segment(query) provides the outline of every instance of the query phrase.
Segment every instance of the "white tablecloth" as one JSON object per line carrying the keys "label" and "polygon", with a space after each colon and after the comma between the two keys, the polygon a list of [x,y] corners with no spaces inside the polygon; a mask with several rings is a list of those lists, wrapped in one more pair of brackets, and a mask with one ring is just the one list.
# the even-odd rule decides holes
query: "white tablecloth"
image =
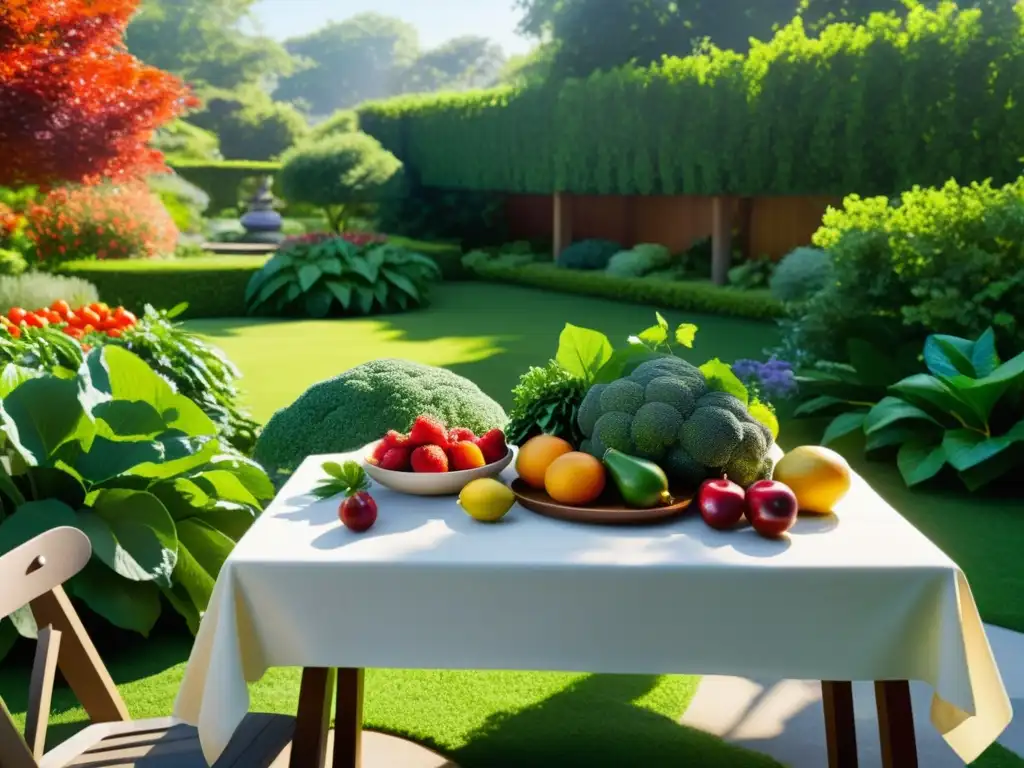
{"label": "white tablecloth", "polygon": [[212,764],[249,708],[247,681],[257,681],[269,667],[563,670],[611,673],[693,673],[859,681],[902,679],[926,681],[936,690],[930,720],[967,763],[995,740],[1012,718],[1011,708],[967,582],[955,564],[858,479],[833,518],[802,518],[784,542],[761,539],[750,529],[720,533],[707,527],[696,512],[670,524],[652,528],[605,528],[568,524],[538,516],[516,505],[502,523],[490,525],[471,520],[451,498],[419,498],[395,494],[374,485],[380,517],[369,533],[355,534],[338,524],[338,499],[319,502],[308,493],[321,475],[321,462],[358,456],[309,457],[236,548],[222,569],[185,673],[174,714],[198,727],[204,752]]}

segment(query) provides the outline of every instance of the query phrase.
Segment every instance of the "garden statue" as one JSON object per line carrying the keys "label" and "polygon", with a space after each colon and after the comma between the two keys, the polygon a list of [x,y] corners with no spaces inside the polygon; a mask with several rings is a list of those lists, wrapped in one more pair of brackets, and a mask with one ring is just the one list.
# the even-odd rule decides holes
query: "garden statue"
{"label": "garden statue", "polygon": [[279,244],[284,238],[282,231],[282,217],[274,208],[274,197],[271,190],[273,180],[271,176],[266,176],[250,201],[246,213],[241,217],[240,221],[245,230],[245,234],[240,238],[240,242]]}

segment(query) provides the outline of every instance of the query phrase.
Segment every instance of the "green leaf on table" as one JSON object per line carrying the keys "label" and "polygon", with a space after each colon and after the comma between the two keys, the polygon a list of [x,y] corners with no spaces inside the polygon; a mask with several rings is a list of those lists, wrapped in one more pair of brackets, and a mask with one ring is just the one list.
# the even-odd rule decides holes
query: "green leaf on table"
{"label": "green leaf on table", "polygon": [[332,461],[327,461],[322,464],[322,468],[326,473],[332,477],[342,479],[345,477],[344,470],[340,463]]}
{"label": "green leaf on table", "polygon": [[675,339],[677,343],[687,348],[692,348],[696,334],[699,330],[697,325],[693,324],[680,324],[675,331]]}
{"label": "green leaf on table", "polygon": [[900,473],[908,487],[912,487],[932,478],[938,474],[945,465],[947,460],[946,453],[941,443],[937,444],[920,441],[911,441],[905,443],[901,446],[897,455],[897,462]]}
{"label": "green leaf on table", "polygon": [[759,422],[766,426],[771,431],[773,438],[778,439],[780,428],[779,422],[774,410],[769,405],[757,400],[755,400],[748,404],[748,410],[751,416]]}
{"label": "green leaf on table", "polygon": [[567,323],[560,334],[555,360],[561,367],[574,376],[590,383],[613,354],[612,346],[607,337],[600,332],[580,327]]}
{"label": "green leaf on table", "polygon": [[27,542],[39,535],[55,528],[68,526],[77,527],[77,517],[73,509],[55,498],[35,501],[29,501],[19,506],[15,513],[5,518],[0,525],[0,556]]}
{"label": "green leaf on table", "polygon": [[69,591],[97,614],[116,626],[139,633],[148,638],[161,612],[160,591],[154,582],[131,581],[123,578],[94,557],[81,572],[72,578],[68,584]]}
{"label": "green leaf on table", "polygon": [[77,517],[78,525],[90,539],[95,556],[121,577],[134,581],[154,581],[168,587],[177,557],[178,543],[175,522],[157,497],[145,491],[106,489],[99,492],[90,509],[81,510]]}
{"label": "green leaf on table", "polygon": [[934,424],[939,424],[932,416],[920,408],[897,397],[885,397],[870,410],[864,422],[864,428],[865,434],[869,435],[898,421],[911,420],[918,420]]}
{"label": "green leaf on table", "polygon": [[656,347],[668,342],[668,329],[659,325],[655,325],[640,332],[637,337],[640,341],[649,346]]}
{"label": "green leaf on table", "polygon": [[704,375],[711,390],[725,392],[733,395],[739,399],[746,405],[749,401],[749,394],[747,388],[733,372],[731,366],[716,358],[701,365],[700,370]]}
{"label": "green leaf on table", "polygon": [[868,413],[867,411],[856,411],[844,413],[838,416],[832,421],[826,429],[822,439],[822,445],[828,445],[841,438],[858,431],[862,430]]}

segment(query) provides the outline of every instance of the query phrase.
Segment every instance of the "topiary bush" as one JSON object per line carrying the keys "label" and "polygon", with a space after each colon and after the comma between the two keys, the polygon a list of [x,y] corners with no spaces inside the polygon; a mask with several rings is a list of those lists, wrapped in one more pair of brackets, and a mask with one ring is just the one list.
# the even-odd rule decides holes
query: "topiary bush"
{"label": "topiary bush", "polygon": [[671,264],[672,258],[670,250],[665,246],[657,244],[641,244],[628,251],[621,251],[613,256],[607,265],[607,272],[611,275],[622,277],[642,277],[653,272],[667,268]]}
{"label": "topiary bush", "polygon": [[558,255],[556,263],[559,267],[571,269],[586,270],[603,270],[607,268],[613,256],[622,251],[622,246],[612,241],[597,239],[588,239],[571,244]]}
{"label": "topiary bush", "polygon": [[780,261],[770,281],[769,286],[773,296],[780,301],[787,303],[802,303],[827,286],[833,278],[832,262],[828,253],[822,249],[810,247],[801,247],[792,251]]}
{"label": "topiary bush", "polygon": [[492,428],[506,428],[507,417],[502,407],[469,380],[445,369],[399,359],[380,359],[365,363],[311,387],[289,406],[275,413],[266,425],[256,445],[254,458],[278,478],[295,470],[307,456],[355,450],[381,437],[389,430],[407,431],[415,417],[422,414],[432,414],[451,426],[465,426],[480,435]]}
{"label": "topiary bush", "polygon": [[301,140],[308,133],[309,127],[303,115],[291,104],[275,101],[262,89],[255,87],[244,87],[233,91],[214,89],[207,89],[199,94],[206,100],[204,109],[190,116],[188,121],[218,136],[220,143],[220,151],[226,159],[261,161],[273,159]]}
{"label": "topiary bush", "polygon": [[314,126],[308,134],[308,139],[316,141],[332,135],[353,133],[359,130],[358,115],[354,110],[339,110],[326,120]]}

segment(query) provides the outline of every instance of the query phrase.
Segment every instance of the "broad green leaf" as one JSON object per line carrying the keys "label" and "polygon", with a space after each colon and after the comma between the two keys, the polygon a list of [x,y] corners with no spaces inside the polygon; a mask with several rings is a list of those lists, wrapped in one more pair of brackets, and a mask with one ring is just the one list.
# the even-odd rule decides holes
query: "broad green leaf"
{"label": "broad green leaf", "polygon": [[339,463],[332,461],[327,461],[322,464],[322,468],[326,473],[332,477],[341,479],[345,477],[343,467]]}
{"label": "broad green leaf", "polygon": [[898,397],[885,397],[871,409],[866,418],[864,424],[865,434],[869,435],[898,421],[911,420],[925,421],[931,424],[939,424],[930,414]]}
{"label": "broad green leaf", "polygon": [[949,430],[945,435],[943,443],[949,463],[959,471],[966,471],[993,458],[1014,444],[1024,442],[1024,420],[1022,420],[1002,436],[989,437],[977,431],[966,429]]}
{"label": "broad green leaf", "polygon": [[164,452],[161,461],[150,461],[135,465],[126,471],[128,475],[152,479],[166,479],[192,471],[204,465],[218,453],[220,446],[216,440],[200,438],[181,438],[162,442]]}
{"label": "broad green leaf", "polygon": [[[17,487],[4,465],[0,462],[0,493],[12,502],[15,507],[25,503],[25,499],[21,492]],[[0,516],[1,521],[3,516]]]}
{"label": "broad green leaf", "polygon": [[155,495],[142,491],[109,489],[100,491],[90,509],[81,510],[78,515],[78,525],[90,538],[95,556],[121,577],[134,581],[154,581],[168,587],[177,557],[178,543],[175,524],[167,510]]}
{"label": "broad green leaf", "polygon": [[606,336],[600,332],[566,323],[560,335],[555,359],[560,366],[572,375],[587,382],[591,382],[604,365],[609,361],[613,353],[612,347]]}
{"label": "broad green leaf", "polygon": [[110,439],[154,439],[168,428],[163,418],[153,405],[143,401],[110,400],[97,404],[92,413],[97,420],[97,434]]}
{"label": "broad green leaf", "polygon": [[197,634],[201,619],[200,605],[207,606],[214,587],[214,580],[192,556],[187,547],[179,546],[179,555],[172,578],[173,586],[169,588],[163,587],[161,591],[175,610],[182,616],[193,635]]}
{"label": "broad green leaf", "polygon": [[247,284],[245,295],[245,302],[249,303],[258,290],[272,277],[287,267],[291,266],[291,259],[280,253],[273,257],[257,272],[253,276]]}
{"label": "broad green leaf", "polygon": [[1020,467],[1024,466],[1024,443],[1018,442],[1011,445],[988,460],[960,472],[959,477],[970,492],[974,492],[994,481],[1015,472],[1019,473]]}
{"label": "broad green leaf", "polygon": [[69,581],[69,591],[97,614],[116,626],[139,633],[147,637],[155,625],[161,610],[160,591],[154,583],[127,580],[111,570],[94,556],[82,571]]}
{"label": "broad green leaf", "polygon": [[656,347],[668,342],[668,332],[667,328],[660,325],[656,325],[646,329],[639,334],[637,338],[642,342],[650,346]]}
{"label": "broad green leaf", "polygon": [[211,507],[202,511],[198,517],[209,525],[238,542],[249,529],[256,518],[256,513],[251,507],[230,502],[218,501]]}
{"label": "broad green leaf", "polygon": [[302,264],[298,269],[298,280],[300,288],[303,292],[307,292],[313,287],[323,274],[319,267],[314,264]]}
{"label": "broad green leaf", "polygon": [[802,416],[815,414],[838,405],[848,405],[849,402],[833,396],[820,396],[804,402],[794,410],[794,416]]}
{"label": "broad green leaf", "polygon": [[29,501],[21,505],[13,515],[7,517],[0,525],[0,555],[4,554],[45,532],[60,527],[77,527],[77,517],[73,509],[54,498],[36,501]]}
{"label": "broad green leaf", "polygon": [[6,434],[12,445],[29,465],[48,464],[59,447],[74,441],[87,445],[95,433],[95,425],[91,416],[85,410],[79,398],[79,389],[75,381],[45,376],[25,381],[0,402],[0,431]]}
{"label": "broad green leaf", "polygon": [[[195,561],[215,580],[235,545],[235,541],[210,525],[200,518],[193,518],[181,522],[178,527],[179,540],[182,546],[187,549]],[[206,610],[206,603],[197,606],[202,610]]]}
{"label": "broad green leaf", "polygon": [[209,497],[216,499],[259,507],[260,503],[258,499],[252,495],[242,482],[233,474],[225,470],[213,470],[191,476],[191,480],[206,492]]}
{"label": "broad green leaf", "polygon": [[370,286],[378,281],[380,264],[372,261],[368,258],[355,258],[351,260],[350,266],[351,270],[363,277]]}
{"label": "broad green leaf", "polygon": [[960,375],[975,377],[976,373],[971,360],[973,353],[974,343],[965,339],[947,335],[933,334],[926,339],[924,350],[924,360],[927,368],[934,375],[948,378]]}
{"label": "broad green leaf", "polygon": [[37,639],[38,627],[34,615],[29,605],[24,605],[17,609],[8,616],[12,624],[18,635],[27,639]]}
{"label": "broad green leaf", "polygon": [[751,416],[758,421],[768,427],[772,434],[773,438],[777,439],[780,431],[780,427],[778,419],[774,411],[767,405],[759,401],[755,400],[748,405],[748,410]]}
{"label": "broad green leaf", "polygon": [[347,310],[350,306],[352,299],[352,287],[350,284],[336,280],[327,280],[325,283],[326,286],[339,302],[343,308]]}
{"label": "broad green leaf", "polygon": [[356,301],[362,314],[368,314],[372,311],[374,299],[374,294],[372,288],[364,285],[355,285],[354,288]]}
{"label": "broad green leaf", "polygon": [[978,339],[974,344],[971,356],[971,362],[977,376],[982,378],[990,375],[1000,366],[1000,360],[996,348],[996,341],[994,332],[992,328],[988,328]]}
{"label": "broad green leaf", "polygon": [[747,389],[740,379],[734,374],[730,366],[715,358],[700,366],[700,370],[704,375],[711,390],[726,392],[735,396],[745,404],[749,403],[749,394]]}
{"label": "broad green leaf", "polygon": [[328,316],[334,299],[332,292],[325,287],[321,286],[311,293],[307,294],[304,301],[306,312],[311,318],[321,319]]}
{"label": "broad green leaf", "polygon": [[159,499],[175,522],[200,514],[213,501],[207,493],[198,485],[190,479],[178,477],[171,480],[161,481],[149,488],[149,492]]}
{"label": "broad green leaf", "polygon": [[18,633],[9,619],[5,618],[0,620],[0,663],[14,646],[18,639]]}
{"label": "broad green leaf", "polygon": [[317,260],[316,265],[325,275],[341,276],[342,272],[342,263],[336,258],[332,256]]}
{"label": "broad green leaf", "polygon": [[189,305],[187,301],[180,302],[170,309],[165,311],[166,319],[173,319],[179,316],[185,312]]}
{"label": "broad green leaf", "polygon": [[945,465],[947,458],[942,444],[936,444],[918,441],[912,441],[903,444],[900,448],[897,457],[898,468],[907,486],[912,487],[928,480],[937,475]]}
{"label": "broad green leaf", "polygon": [[655,311],[657,325],[666,331],[666,335],[670,326],[667,321],[661,314],[662,313]]}
{"label": "broad green leaf", "polygon": [[23,476],[23,483],[29,487],[34,498],[39,499],[54,499],[62,502],[72,509],[77,509],[85,502],[86,490],[79,478],[68,472],[56,467],[29,467]]}
{"label": "broad green leaf", "polygon": [[945,414],[954,414],[976,426],[983,426],[971,407],[960,400],[956,391],[942,380],[929,374],[918,374],[907,378],[889,387],[890,391],[911,404],[922,407],[930,406]]}
{"label": "broad green leaf", "polygon": [[697,325],[693,324],[680,324],[675,331],[675,339],[677,343],[687,348],[692,348],[696,334],[699,330]]}
{"label": "broad green leaf", "polygon": [[206,469],[223,469],[229,471],[241,481],[253,496],[264,502],[274,498],[275,490],[264,468],[251,459],[232,455],[217,455],[208,464]]}
{"label": "broad green leaf", "polygon": [[372,290],[375,298],[379,306],[383,309],[387,307],[388,299],[390,291],[387,282],[383,280],[379,280],[374,285]]}
{"label": "broad green leaf", "polygon": [[608,383],[629,374],[634,367],[648,360],[665,357],[663,353],[651,350],[642,345],[631,345],[614,350],[609,360],[599,369],[592,383]]}
{"label": "broad green leaf", "polygon": [[300,291],[296,276],[290,272],[282,272],[271,277],[265,281],[259,290],[255,298],[255,303],[261,303],[266,301],[279,292],[283,288],[287,286],[289,288],[294,285]]}
{"label": "broad green leaf", "polygon": [[998,402],[1011,388],[1015,388],[1024,381],[1024,352],[999,366],[993,373],[977,380],[966,376],[956,376],[945,379],[946,383],[957,392],[959,399],[970,406],[976,415],[987,424],[993,410]]}
{"label": "broad green leaf", "polygon": [[384,268],[382,271],[386,278],[393,284],[410,297],[416,301],[420,301],[420,293],[415,284],[405,275],[397,271]]}
{"label": "broad green leaf", "polygon": [[22,383],[30,379],[37,378],[43,375],[41,371],[19,366],[12,363],[8,363],[0,374],[0,399],[5,398]]}
{"label": "broad green leaf", "polygon": [[826,429],[822,439],[822,445],[828,445],[843,437],[863,429],[865,420],[868,415],[866,411],[857,411],[842,414],[836,417],[829,425]]}
{"label": "broad green leaf", "polygon": [[115,441],[99,435],[93,442],[89,451],[80,453],[70,462],[73,469],[83,478],[90,483],[97,484],[105,482],[125,473],[132,468],[152,462],[158,462],[163,459],[164,453],[159,443],[147,440],[137,441]]}
{"label": "broad green leaf", "polygon": [[944,430],[936,424],[930,428],[922,422],[916,421],[901,421],[876,431],[866,436],[865,449],[870,452],[916,440],[935,443],[940,441]]}

